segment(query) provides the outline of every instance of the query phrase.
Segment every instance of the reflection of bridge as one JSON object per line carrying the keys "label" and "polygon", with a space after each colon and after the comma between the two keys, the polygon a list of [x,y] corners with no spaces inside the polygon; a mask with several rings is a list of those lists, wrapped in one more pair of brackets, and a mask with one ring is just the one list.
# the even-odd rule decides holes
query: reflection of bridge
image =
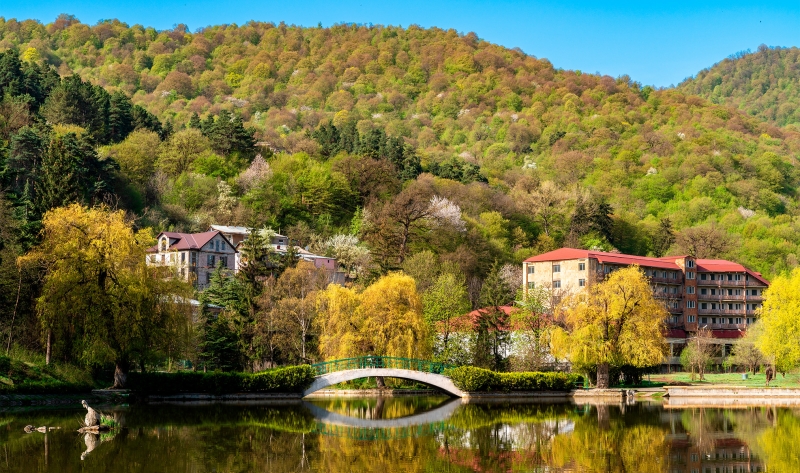
{"label": "reflection of bridge", "polygon": [[464,393],[455,386],[451,379],[443,374],[449,366],[439,363],[422,360],[395,357],[368,356],[362,357],[337,360],[312,365],[316,370],[318,374],[313,383],[303,392],[304,396],[333,385],[348,381],[370,377],[389,377],[419,382],[439,389],[455,397],[463,397]]}
{"label": "reflection of bridge", "polygon": [[357,440],[383,440],[416,437],[438,433],[449,428],[445,422],[462,403],[458,400],[450,400],[437,407],[421,413],[393,419],[366,419],[348,416],[336,413],[310,403],[303,404],[311,412],[317,421],[316,431],[321,434],[330,436],[351,438]]}

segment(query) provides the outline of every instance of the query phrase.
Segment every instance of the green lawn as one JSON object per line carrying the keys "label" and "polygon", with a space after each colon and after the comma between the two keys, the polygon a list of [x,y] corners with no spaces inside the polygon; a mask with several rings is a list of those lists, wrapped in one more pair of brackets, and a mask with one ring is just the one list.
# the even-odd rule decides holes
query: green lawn
{"label": "green lawn", "polygon": [[[742,380],[742,373],[718,373],[706,374],[704,381],[695,380],[691,381],[690,373],[679,373],[651,375],[649,379],[653,382],[661,382],[665,383],[678,382],[688,383],[699,386],[718,385],[746,386],[751,387],[764,387],[766,379],[762,371],[756,375],[748,374],[748,380]],[[800,388],[800,374],[796,373],[787,373],[785,378],[779,374],[770,384],[771,387],[783,387]]]}

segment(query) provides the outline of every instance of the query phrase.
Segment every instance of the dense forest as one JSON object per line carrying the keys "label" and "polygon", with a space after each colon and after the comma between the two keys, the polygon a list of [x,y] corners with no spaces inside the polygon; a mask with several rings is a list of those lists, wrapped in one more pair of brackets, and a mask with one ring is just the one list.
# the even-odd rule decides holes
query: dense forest
{"label": "dense forest", "polygon": [[731,105],[751,115],[782,126],[800,123],[800,88],[797,83],[800,78],[800,49],[793,47],[784,48],[761,45],[756,52],[752,53],[748,50],[733,55],[679,84],[678,89],[686,93],[699,95],[710,100],[716,104]]}
{"label": "dense forest", "polygon": [[[479,304],[480,287],[490,270],[563,245],[659,256],[672,253],[731,258],[772,277],[798,265],[800,220],[797,198],[800,131],[739,111],[735,103],[718,104],[687,92],[688,83],[670,91],[643,87],[626,76],[617,78],[556,69],[550,62],[451,30],[351,25],[310,28],[259,22],[208,27],[191,32],[183,24],[166,31],[109,20],[91,26],[65,14],[49,24],[0,18],[0,149],[2,168],[0,312],[4,327],[30,313],[40,280],[34,270],[16,268],[14,259],[38,242],[43,213],[70,203],[103,204],[126,211],[138,226],[159,230],[202,231],[212,223],[271,228],[318,252],[335,256],[357,283],[370,284],[380,275],[401,268],[420,281],[435,279],[430,267],[453,267],[466,278],[473,307]],[[39,334],[32,330],[28,343],[36,345]],[[784,50],[757,53],[780,56]]]}

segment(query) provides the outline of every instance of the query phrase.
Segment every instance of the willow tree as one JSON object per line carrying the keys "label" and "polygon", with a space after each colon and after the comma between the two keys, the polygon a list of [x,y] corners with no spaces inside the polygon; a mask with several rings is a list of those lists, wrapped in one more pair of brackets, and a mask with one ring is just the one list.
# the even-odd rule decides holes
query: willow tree
{"label": "willow tree", "polygon": [[369,355],[422,358],[427,358],[431,353],[429,330],[423,316],[422,305],[413,278],[401,273],[392,273],[381,278],[359,294],[353,290],[331,285],[319,295],[320,308],[317,320],[320,337],[320,350],[325,359],[330,359]]}
{"label": "willow tree", "polygon": [[800,268],[795,268],[790,275],[777,277],[764,292],[764,301],[760,313],[760,326],[761,332],[756,341],[756,346],[775,366],[778,371],[784,372],[800,365],[800,320],[797,316],[800,311]]}
{"label": "willow tree", "polygon": [[126,220],[123,211],[112,211],[106,207],[90,208],[75,204],[49,211],[43,217],[42,243],[20,259],[20,264],[39,265],[44,273],[44,284],[36,305],[38,316],[48,340],[48,353],[52,342],[68,357],[73,356],[88,364],[115,363],[114,388],[125,387],[128,369],[133,361],[142,361],[155,355],[174,356],[182,351],[189,325],[188,308],[188,286],[176,279],[168,277],[166,268],[146,266],[145,251],[154,239],[148,230],[135,232]]}
{"label": "willow tree", "polygon": [[632,365],[638,367],[652,366],[663,361],[666,346],[664,336],[667,313],[663,304],[655,299],[647,278],[637,265],[612,272],[606,280],[589,286],[586,290],[567,297],[559,308],[566,323],[566,330],[558,328],[553,331],[552,341],[554,354],[559,357],[566,357],[574,366],[586,368],[596,366],[598,388],[609,388],[609,366]]}

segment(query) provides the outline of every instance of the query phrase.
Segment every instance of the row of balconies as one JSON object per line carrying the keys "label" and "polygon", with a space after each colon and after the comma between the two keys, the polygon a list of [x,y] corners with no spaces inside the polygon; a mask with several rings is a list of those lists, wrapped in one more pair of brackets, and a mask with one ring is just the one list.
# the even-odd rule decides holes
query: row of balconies
{"label": "row of balconies", "polygon": [[763,301],[763,296],[743,295],[722,295],[698,294],[697,296],[698,300],[705,301],[738,301],[759,302]]}
{"label": "row of balconies", "polygon": [[703,309],[697,308],[698,315],[732,315],[736,316],[749,315],[753,315],[757,312],[755,310],[745,309],[746,308],[738,309]]}
{"label": "row of balconies", "polygon": [[[747,286],[748,281],[744,279],[738,280],[705,280],[697,279],[696,281],[698,286],[706,286],[729,287],[742,287]],[[758,283],[750,282],[749,286],[760,286]]]}

